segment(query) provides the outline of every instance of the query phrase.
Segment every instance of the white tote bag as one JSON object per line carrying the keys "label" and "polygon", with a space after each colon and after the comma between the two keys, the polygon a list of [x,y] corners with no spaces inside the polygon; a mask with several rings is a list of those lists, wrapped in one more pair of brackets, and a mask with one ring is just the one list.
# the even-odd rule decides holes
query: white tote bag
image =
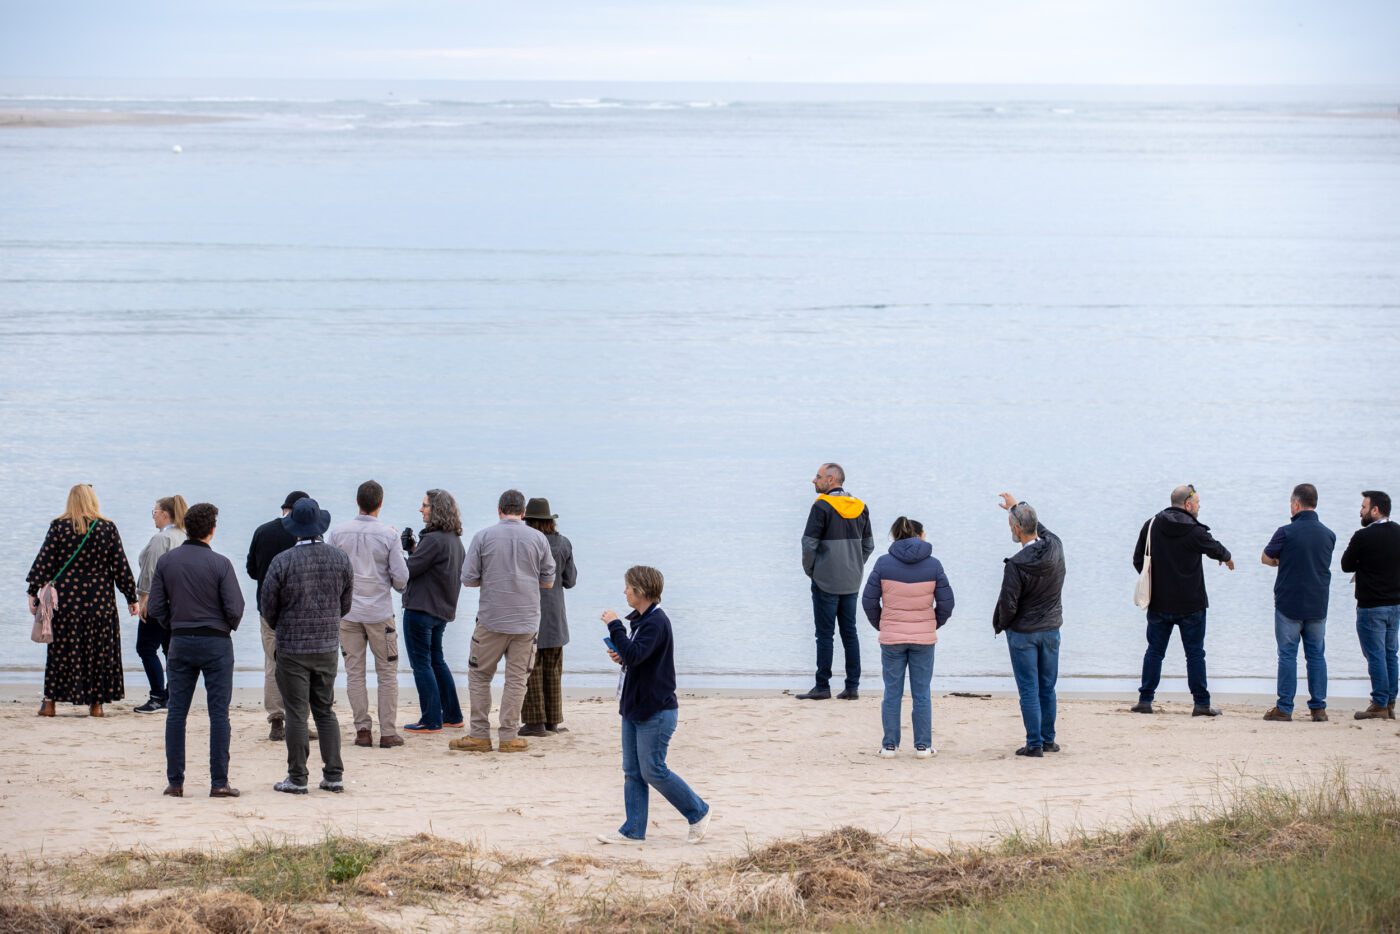
{"label": "white tote bag", "polygon": [[1155,517],[1149,523],[1146,536],[1142,570],[1136,583],[1133,598],[1136,606],[1146,610],[1150,604],[1152,587],[1151,576],[1152,563],[1151,548],[1151,535],[1152,525],[1155,521]]}

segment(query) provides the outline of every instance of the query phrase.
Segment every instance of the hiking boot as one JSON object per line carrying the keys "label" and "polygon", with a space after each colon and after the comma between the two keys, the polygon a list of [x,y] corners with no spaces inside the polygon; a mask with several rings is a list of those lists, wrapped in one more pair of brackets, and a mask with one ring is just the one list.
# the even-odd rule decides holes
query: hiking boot
{"label": "hiking boot", "polygon": [[1353,718],[1357,720],[1378,719],[1391,719],[1393,716],[1387,706],[1379,705],[1372,703],[1363,711],[1356,711]]}
{"label": "hiking boot", "polygon": [[522,752],[529,749],[529,744],[527,740],[517,738],[515,739],[499,741],[498,751],[505,753]]}
{"label": "hiking boot", "polygon": [[829,689],[814,687],[804,693],[796,695],[796,699],[803,700],[821,700],[830,699],[832,695]]}
{"label": "hiking boot", "polygon": [[1221,709],[1207,705],[1197,705],[1193,707],[1192,716],[1217,717],[1222,715]]}
{"label": "hiking boot", "polygon": [[390,748],[403,747],[404,741],[399,735],[381,735],[379,743],[380,748]]}
{"label": "hiking boot", "polygon": [[269,721],[270,724],[269,741],[278,742],[285,741],[285,720],[279,717],[273,718]]}
{"label": "hiking boot", "polygon": [[541,737],[548,735],[548,731],[545,724],[539,723],[527,724],[518,731],[518,736]]}
{"label": "hiking boot", "polygon": [[493,747],[490,739],[470,736],[464,736],[449,741],[449,748],[456,751],[477,752],[491,752]]}
{"label": "hiking boot", "polygon": [[166,703],[152,698],[144,703],[134,708],[133,712],[139,714],[151,714],[168,709]]}
{"label": "hiking boot", "polygon": [[322,779],[318,786],[320,790],[338,794],[344,792],[344,785],[342,781],[334,781]]}
{"label": "hiking boot", "polygon": [[1276,706],[1269,709],[1263,716],[1264,721],[1292,722],[1292,713],[1286,713],[1282,711]]}
{"label": "hiking boot", "polygon": [[354,745],[358,747],[373,747],[373,742],[372,733],[370,729],[357,729]]}
{"label": "hiking boot", "polygon": [[1310,711],[1311,719],[1315,722],[1327,722],[1329,718],[1326,709],[1315,709]]}
{"label": "hiking boot", "polygon": [[1154,712],[1152,702],[1140,702],[1129,709],[1132,712],[1142,714],[1153,714]]}
{"label": "hiking boot", "polygon": [[859,698],[858,689],[856,688],[847,688],[837,695],[837,699],[848,700],[855,700]]}
{"label": "hiking boot", "polygon": [[1037,746],[1033,747],[1029,746],[1023,746],[1016,750],[1015,755],[1024,757],[1043,758],[1043,747]]}
{"label": "hiking boot", "polygon": [[285,778],[274,785],[273,790],[279,792],[296,795],[306,795],[310,793],[307,785],[294,783],[290,778]]}

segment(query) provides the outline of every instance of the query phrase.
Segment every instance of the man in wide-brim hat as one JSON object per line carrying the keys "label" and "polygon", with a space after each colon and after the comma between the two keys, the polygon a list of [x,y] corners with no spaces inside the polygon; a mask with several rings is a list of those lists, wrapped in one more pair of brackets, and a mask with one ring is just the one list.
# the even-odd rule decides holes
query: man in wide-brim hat
{"label": "man in wide-brim hat", "polygon": [[541,620],[538,636],[535,664],[528,681],[521,716],[524,726],[520,731],[521,736],[545,736],[551,733],[567,731],[562,725],[562,671],[563,647],[570,641],[563,590],[575,587],[577,576],[571,542],[557,531],[557,514],[553,514],[546,498],[531,498],[527,503],[524,515],[525,523],[544,534],[556,564],[556,587],[541,592]]}

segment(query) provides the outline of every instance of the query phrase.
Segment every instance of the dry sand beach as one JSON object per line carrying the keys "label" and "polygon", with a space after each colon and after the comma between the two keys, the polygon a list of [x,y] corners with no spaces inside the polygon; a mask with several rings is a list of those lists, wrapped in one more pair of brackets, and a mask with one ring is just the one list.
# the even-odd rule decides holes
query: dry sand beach
{"label": "dry sand beach", "polygon": [[[534,857],[577,853],[640,860],[659,868],[737,854],[749,847],[851,825],[903,842],[936,846],[980,842],[1017,827],[1047,827],[1055,833],[1119,826],[1138,816],[1171,817],[1244,786],[1325,781],[1339,767],[1353,780],[1394,787],[1400,728],[1395,721],[1354,722],[1351,701],[1334,708],[1331,722],[1264,723],[1262,706],[1224,701],[1225,717],[1191,718],[1189,703],[1177,700],[1153,717],[1129,714],[1126,700],[1062,700],[1058,730],[1064,751],[1041,760],[1018,759],[1011,753],[1023,740],[1015,697],[969,698],[934,695],[936,758],[915,761],[907,744],[895,761],[878,759],[879,698],[806,704],[783,695],[684,695],[670,762],[716,809],[708,840],[701,846],[684,845],[684,822],[655,795],[648,843],[621,853],[601,847],[593,837],[620,824],[622,805],[615,701],[576,692],[566,706],[570,733],[534,741],[528,754],[463,754],[446,749],[454,730],[434,737],[409,736],[402,749],[356,748],[343,697],[336,707],[345,731],[346,793],[285,796],[270,789],[285,773],[285,748],[270,741],[256,690],[235,692],[231,778],[244,794],[239,800],[212,800],[199,793],[207,780],[207,723],[199,706],[191,715],[186,799],[164,799],[163,715],[135,716],[130,701],[110,706],[107,719],[89,719],[81,708],[61,707],[57,720],[37,719],[32,688],[7,687],[0,716],[9,739],[0,755],[0,831],[7,856],[51,856],[132,848],[229,847],[259,839],[316,841],[330,832],[388,840],[424,832]],[[399,719],[411,721],[417,710],[403,706]]]}
{"label": "dry sand beach", "polygon": [[138,126],[185,125],[222,122],[234,118],[202,115],[46,109],[0,109],[0,128],[75,128],[97,126]]}

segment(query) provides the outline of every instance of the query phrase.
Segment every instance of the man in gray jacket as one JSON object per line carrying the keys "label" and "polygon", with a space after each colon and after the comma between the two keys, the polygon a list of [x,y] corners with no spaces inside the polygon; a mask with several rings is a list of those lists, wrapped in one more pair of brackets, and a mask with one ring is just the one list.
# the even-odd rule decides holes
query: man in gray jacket
{"label": "man in gray jacket", "polygon": [[196,503],[185,514],[187,540],[161,557],[153,573],[147,605],[148,617],[171,631],[168,660],[170,693],[165,739],[168,785],[163,794],[178,798],[184,795],[186,722],[197,680],[204,676],[210,725],[210,797],[239,797],[239,791],[228,783],[230,728],[228,710],[232,691],[234,660],[231,633],[239,627],[245,603],[231,561],[210,549],[219,510],[210,503]]}
{"label": "man in gray jacket", "polygon": [[869,512],[864,503],[844,490],[845,471],[836,463],[824,463],[812,481],[818,496],[811,508],[802,538],[803,569],[811,581],[817,649],[817,664],[814,688],[796,697],[806,700],[830,699],[834,636],[838,621],[845,657],[845,688],[837,697],[849,700],[857,699],[861,669],[856,610],[866,562],[875,549]]}
{"label": "man in gray jacket", "polygon": [[468,671],[470,706],[469,735],[450,742],[450,749],[481,753],[492,750],[490,735],[491,680],[502,657],[507,665],[499,710],[499,752],[516,752],[528,749],[528,741],[518,737],[519,717],[533,660],[535,642],[541,619],[541,590],[553,587],[556,573],[555,562],[545,535],[523,523],[525,496],[517,490],[507,490],[498,500],[498,523],[476,533],[468,547],[461,573],[462,586],[481,589],[476,628],[472,637]]}
{"label": "man in gray jacket", "polygon": [[322,790],[338,793],[344,791],[339,726],[334,710],[334,684],[338,668],[339,628],[341,620],[351,611],[355,578],[348,556],[321,539],[330,524],[330,515],[309,497],[297,501],[283,520],[284,528],[297,539],[295,545],[274,557],[261,586],[261,616],[275,633],[277,682],[286,710],[287,778],[274,785],[274,790],[292,794],[307,794],[309,742],[307,723],[308,709],[316,721],[323,767]]}

